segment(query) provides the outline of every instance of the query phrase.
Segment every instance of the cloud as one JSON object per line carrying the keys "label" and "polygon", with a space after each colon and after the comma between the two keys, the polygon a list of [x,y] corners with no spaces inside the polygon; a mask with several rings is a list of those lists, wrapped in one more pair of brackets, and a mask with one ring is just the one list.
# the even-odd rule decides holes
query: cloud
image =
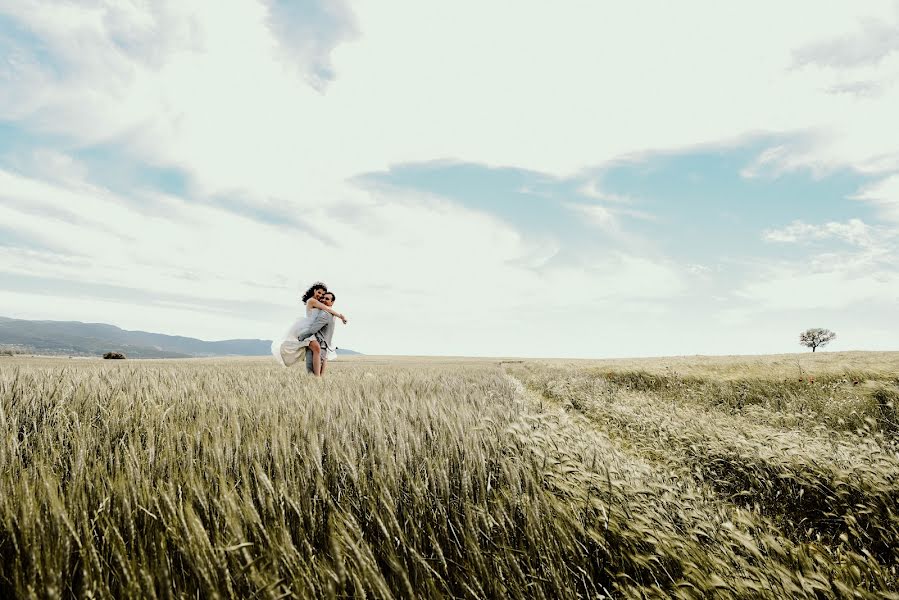
{"label": "cloud", "polygon": [[[52,240],[72,256],[88,256],[94,261],[92,270],[99,283],[132,279],[136,287],[148,287],[144,272],[120,272],[129,262],[140,269],[160,269],[152,284],[185,289],[192,284],[160,281],[167,269],[180,272],[191,266],[205,275],[190,292],[198,296],[217,296],[225,290],[214,286],[215,274],[228,274],[230,282],[252,272],[275,281],[291,270],[298,249],[307,244],[326,247],[303,230],[261,222],[224,209],[171,197],[157,199],[170,207],[150,218],[119,196],[91,186],[62,187],[0,170],[0,193],[4,222],[37,239]],[[387,235],[395,245],[374,244],[355,261],[385,260],[379,270],[386,275],[399,264],[383,253],[402,252],[402,247],[430,248],[445,257],[452,256],[461,262],[472,253],[463,246],[450,252],[454,232],[468,230],[467,247],[481,251],[480,243],[488,244],[496,255],[502,256],[510,249],[514,258],[519,236],[476,214],[438,203],[411,203],[401,199],[378,203],[376,210],[368,209],[367,228],[349,227],[319,211],[307,215],[339,242],[331,252],[352,252],[378,235]],[[252,289],[239,289],[238,293],[254,296]],[[83,278],[92,274],[81,272]]]}
{"label": "cloud", "polygon": [[342,0],[265,0],[269,13],[268,24],[284,49],[285,59],[298,67],[313,87],[324,90],[328,82],[332,81],[336,75],[330,56],[333,49],[340,43],[354,39],[358,36],[358,25],[351,8]]}
{"label": "cloud", "polygon": [[[12,15],[46,42],[51,55],[64,62],[66,76],[56,78],[50,68],[5,69],[17,83],[0,105],[0,114],[28,119],[37,127],[71,136],[83,145],[117,138],[142,161],[185,168],[205,193],[239,190],[283,196],[302,188],[321,194],[331,183],[398,164],[448,157],[492,166],[503,165],[566,176],[627,154],[713,142],[761,132],[820,132],[822,141],[803,151],[804,163],[868,165],[892,146],[880,127],[897,102],[896,61],[888,55],[867,78],[884,89],[860,111],[846,98],[826,91],[843,82],[811,63],[794,69],[793,50],[832,37],[859,20],[891,18],[891,6],[841,7],[799,3],[777,6],[778,20],[758,5],[726,10],[713,4],[682,5],[652,4],[653,19],[627,5],[587,4],[566,8],[528,3],[515,5],[515,26],[509,26],[509,7],[461,1],[435,15],[420,4],[387,0],[377,3],[354,3],[331,14],[312,3],[312,21],[327,13],[322,42],[310,39],[318,54],[329,51],[335,77],[322,95],[293,65],[284,65],[284,29],[300,18],[278,19],[281,3],[204,3],[188,8],[180,3],[154,3],[152,8],[123,10],[99,2],[59,7],[27,2]],[[428,24],[438,19],[442,26],[396,27],[397,22]],[[545,29],[548,22],[560,24],[558,37]],[[360,36],[350,39],[344,33],[357,28]],[[496,31],[503,31],[503,44],[496,44]],[[762,31],[767,44],[756,43]]]}
{"label": "cloud", "polygon": [[[480,331],[490,330],[497,338],[490,347],[502,354],[515,354],[522,341],[513,322],[498,330],[495,320],[502,315],[527,314],[544,289],[566,289],[579,298],[599,301],[630,298],[649,300],[664,298],[680,289],[676,271],[663,263],[624,254],[581,256],[588,269],[532,263],[541,249],[498,220],[439,198],[410,193],[357,190],[345,199],[344,208],[354,213],[349,222],[323,209],[306,215],[337,242],[325,245],[299,228],[262,222],[218,207],[167,196],[153,199],[166,209],[145,213],[136,197],[126,198],[83,181],[48,182],[0,170],[0,218],[21,236],[35,241],[32,248],[19,242],[0,246],[5,281],[4,310],[12,316],[36,317],[38,312],[56,306],[42,317],[111,321],[120,326],[202,337],[266,337],[277,334],[297,311],[297,294],[310,280],[322,278],[341,294],[343,308],[355,325],[341,333],[341,344],[396,353],[432,352],[485,353],[483,348],[470,346]],[[36,287],[28,278],[38,274],[48,284]],[[414,339],[396,333],[409,327],[416,332]],[[457,337],[461,330],[472,336],[467,342]]]}
{"label": "cloud", "polygon": [[611,193],[601,189],[599,181],[595,178],[590,178],[577,190],[581,195],[596,200],[618,204],[630,204],[634,202],[633,198],[627,195]]}
{"label": "cloud", "polygon": [[[552,354],[553,347],[586,355],[597,341],[581,337],[584,331],[628,333],[624,324],[636,311],[660,316],[690,293],[689,276],[696,270],[625,242],[633,227],[657,216],[625,191],[609,195],[597,181],[579,190],[595,203],[553,207],[623,235],[607,247],[573,247],[568,239],[541,239],[515,222],[424,190],[358,188],[353,178],[407,164],[438,160],[514,169],[572,182],[624,158],[763,138],[779,139],[746,168],[746,177],[779,176],[808,167],[824,172],[845,168],[878,173],[885,179],[857,196],[893,215],[891,174],[899,171],[899,148],[885,131],[899,101],[899,58],[878,41],[864,53],[838,44],[857,23],[893,23],[894,3],[830,5],[808,2],[730,7],[718,3],[576,4],[456,2],[440,7],[400,1],[290,4],[274,0],[233,2],[53,3],[25,0],[0,9],[22,34],[0,42],[0,117],[48,144],[0,170],[0,210],[5,228],[20,237],[0,249],[5,272],[135,289],[151,302],[177,302],[162,331],[256,337],[261,323],[292,317],[299,286],[322,277],[340,291],[355,325],[345,330],[347,341],[387,352],[428,351]],[[178,174],[178,189],[160,189],[149,177],[110,184],[81,154],[99,151],[119,155],[122,163]],[[551,308],[565,314],[577,307],[583,320],[577,324],[553,322],[560,335],[537,347],[529,326],[543,327]],[[221,320],[213,303],[239,299],[271,307],[271,314]],[[139,302],[96,299],[98,308],[79,300],[78,310],[139,320]],[[34,292],[8,291],[10,311],[55,304],[66,311],[65,294],[37,298]],[[652,339],[659,322],[631,324],[635,338]],[[787,267],[761,274],[773,282],[801,271]],[[562,289],[587,304],[574,306],[552,295]],[[813,239],[818,230],[791,232]],[[490,302],[470,302],[483,291]],[[888,295],[888,287],[861,286]],[[162,295],[178,289],[177,301]]]}
{"label": "cloud", "polygon": [[859,21],[857,30],[849,34],[803,46],[795,51],[794,55],[797,65],[813,64],[837,68],[850,68],[879,63],[892,53],[899,52],[899,6],[897,6],[893,23],[886,23],[869,17]]}
{"label": "cloud", "polygon": [[564,206],[587,219],[587,221],[610,233],[615,233],[620,231],[620,226],[612,211],[604,206],[596,204],[579,204],[569,203]]}
{"label": "cloud", "polygon": [[756,313],[765,310],[779,310],[846,309],[864,302],[879,302],[895,308],[899,301],[899,274],[893,271],[879,271],[871,273],[855,274],[848,270],[840,269],[826,272],[807,272],[784,270],[770,279],[746,284],[739,293],[742,298],[754,304]]}
{"label": "cloud", "polygon": [[706,265],[695,263],[689,263],[684,266],[685,270],[692,275],[700,277],[704,277],[709,276],[712,272],[712,268]]}
{"label": "cloud", "polygon": [[892,175],[866,187],[853,196],[854,199],[866,201],[871,203],[877,207],[882,217],[894,223],[899,223],[899,174]]}
{"label": "cloud", "polygon": [[847,94],[862,97],[869,96],[874,97],[882,93],[884,88],[883,84],[875,81],[866,81],[862,80],[836,84],[832,85],[827,91],[832,94]]}
{"label": "cloud", "polygon": [[830,222],[819,225],[808,224],[800,221],[795,221],[787,227],[780,229],[768,229],[763,234],[763,239],[770,242],[793,243],[815,240],[838,239],[857,246],[870,246],[872,242],[872,235],[871,228],[859,219],[852,219],[845,223]]}
{"label": "cloud", "polygon": [[[774,145],[763,150],[747,165],[740,171],[740,175],[746,179],[769,178],[776,178],[786,173],[811,166],[807,162],[808,155],[814,146],[814,142],[806,135],[797,139],[793,139],[788,142]],[[821,169],[819,165],[811,165],[814,175],[819,176],[827,173],[831,168]]]}
{"label": "cloud", "polygon": [[745,279],[733,296],[742,304],[732,307],[738,312],[759,314],[766,311],[789,310],[837,309],[844,310],[863,304],[870,305],[871,314],[888,314],[896,309],[899,298],[899,246],[895,243],[899,232],[891,227],[873,227],[853,218],[846,223],[831,222],[819,225],[795,222],[785,228],[765,231],[764,236],[768,241],[792,244],[838,240],[848,243],[849,247],[836,248],[816,247],[809,254],[788,260],[760,262],[753,273]]}

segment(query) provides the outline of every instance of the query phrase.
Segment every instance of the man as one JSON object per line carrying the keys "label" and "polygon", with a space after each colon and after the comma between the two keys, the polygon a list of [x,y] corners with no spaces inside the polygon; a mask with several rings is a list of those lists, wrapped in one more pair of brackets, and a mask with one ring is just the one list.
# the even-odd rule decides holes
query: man
{"label": "man", "polygon": [[[331,347],[334,328],[334,316],[322,310],[315,309],[317,312],[308,328],[298,334],[298,339],[302,340],[314,335],[318,344],[321,348],[320,357],[320,374],[323,374],[326,363],[327,352]],[[306,351],[306,364],[307,372],[314,374],[314,361],[316,352]],[[336,295],[329,291],[322,295],[321,302],[330,308],[336,299]]]}
{"label": "man", "polygon": [[[328,317],[325,325],[316,336],[322,348],[320,368],[320,374],[323,375],[326,368],[328,351],[336,350],[332,342],[335,326],[335,318],[333,314],[325,313]],[[323,297],[322,302],[331,309],[336,299],[336,295],[329,291]],[[312,366],[307,363],[307,369]]]}

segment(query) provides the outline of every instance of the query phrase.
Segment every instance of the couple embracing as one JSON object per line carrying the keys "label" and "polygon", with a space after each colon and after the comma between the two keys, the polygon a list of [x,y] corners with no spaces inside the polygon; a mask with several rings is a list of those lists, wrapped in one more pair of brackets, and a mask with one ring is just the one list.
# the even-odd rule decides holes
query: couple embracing
{"label": "couple embracing", "polygon": [[325,283],[316,282],[303,294],[302,299],[305,305],[305,317],[298,318],[280,340],[275,340],[272,345],[272,353],[281,366],[292,366],[305,358],[306,371],[320,377],[324,372],[329,352],[334,353],[332,342],[334,327],[334,317],[339,318],[344,324],[348,323],[346,317],[332,308],[337,296],[326,288]]}

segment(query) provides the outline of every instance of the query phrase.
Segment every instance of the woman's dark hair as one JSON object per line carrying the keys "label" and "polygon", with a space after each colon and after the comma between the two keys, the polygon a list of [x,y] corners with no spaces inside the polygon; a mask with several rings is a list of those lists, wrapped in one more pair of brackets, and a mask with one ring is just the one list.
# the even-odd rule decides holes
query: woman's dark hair
{"label": "woman's dark hair", "polygon": [[332,297],[332,301],[336,301],[336,293],[335,295],[333,291],[326,290],[325,295],[329,295]]}
{"label": "woman's dark hair", "polygon": [[304,303],[314,296],[314,294],[317,289],[321,289],[327,292],[327,287],[324,283],[320,282],[315,282],[305,292],[302,297],[302,302]]}

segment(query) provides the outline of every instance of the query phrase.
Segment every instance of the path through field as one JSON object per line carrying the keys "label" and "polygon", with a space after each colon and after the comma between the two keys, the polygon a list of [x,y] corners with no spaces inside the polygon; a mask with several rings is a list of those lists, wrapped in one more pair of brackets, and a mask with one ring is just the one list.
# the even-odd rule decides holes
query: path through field
{"label": "path through field", "polygon": [[[862,587],[885,595],[895,591],[899,548],[899,461],[895,433],[897,379],[894,373],[879,377],[886,385],[873,394],[865,414],[847,414],[836,429],[825,425],[835,414],[815,413],[812,400],[821,393],[809,386],[804,397],[771,388],[763,403],[729,402],[728,394],[691,396],[690,388],[706,385],[700,380],[670,376],[653,376],[645,372],[601,372],[595,368],[555,367],[533,363],[509,368],[517,388],[544,415],[564,413],[582,440],[598,435],[630,462],[631,473],[641,473],[647,496],[631,506],[663,503],[674,492],[677,502],[665,514],[683,514],[684,501],[694,495],[714,512],[725,519],[718,524],[735,533],[734,537],[750,557],[770,562],[768,574],[793,567],[795,579],[781,572],[782,595],[859,595]],[[818,380],[830,389],[827,400],[835,405],[834,390],[858,380],[838,375]],[[738,595],[759,593],[755,588],[738,591],[747,569],[739,566],[734,585],[721,585]],[[846,570],[862,576],[842,583],[833,573]],[[846,423],[859,418],[862,427],[853,431]],[[725,552],[732,556],[741,552],[738,545]],[[773,411],[764,403],[779,405],[781,410]],[[809,404],[800,410],[786,404]],[[818,570],[827,563],[830,575]],[[857,376],[868,381],[879,376]]]}

